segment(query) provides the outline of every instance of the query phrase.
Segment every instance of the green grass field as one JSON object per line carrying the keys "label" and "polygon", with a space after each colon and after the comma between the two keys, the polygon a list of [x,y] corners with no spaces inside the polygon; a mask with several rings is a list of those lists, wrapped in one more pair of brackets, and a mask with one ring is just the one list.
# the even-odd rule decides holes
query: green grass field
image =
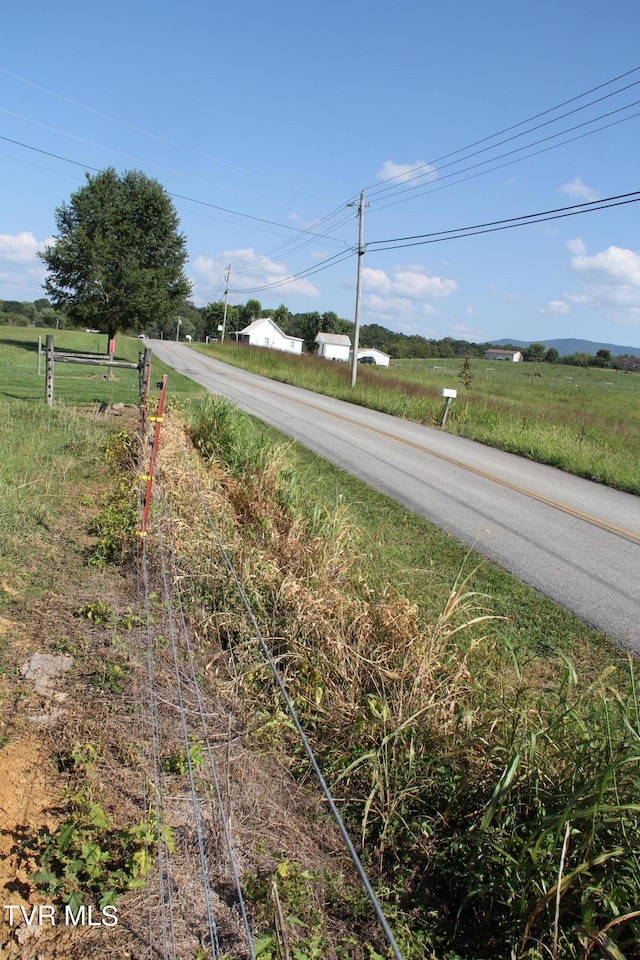
{"label": "green grass field", "polygon": [[[53,331],[45,329],[0,326],[0,400],[24,400],[37,403],[45,399],[45,353],[46,337]],[[71,403],[75,405],[98,407],[118,402],[136,405],[139,401],[139,377],[136,369],[114,368],[110,375],[107,367],[57,362],[54,371],[54,404]],[[66,330],[54,332],[54,349],[71,352],[104,353],[107,346],[105,335]],[[206,391],[152,357],[152,385],[165,373],[170,376],[171,395],[180,399],[204,397]],[[119,335],[116,339],[115,360],[137,363],[143,347],[139,339]],[[42,352],[39,376],[37,372],[38,341],[41,337]]]}
{"label": "green grass field", "polygon": [[444,407],[440,392],[443,387],[458,389],[458,397],[452,405],[446,430],[635,494],[640,494],[640,376],[595,368],[586,369],[558,364],[537,364],[491,363],[477,358],[470,361],[471,380],[468,396],[460,379],[462,360],[399,361],[386,369],[360,365],[355,390],[350,387],[350,368],[348,364],[323,361],[311,356],[292,357],[272,351],[229,344],[213,345],[196,349],[266,376],[429,425],[439,425]]}

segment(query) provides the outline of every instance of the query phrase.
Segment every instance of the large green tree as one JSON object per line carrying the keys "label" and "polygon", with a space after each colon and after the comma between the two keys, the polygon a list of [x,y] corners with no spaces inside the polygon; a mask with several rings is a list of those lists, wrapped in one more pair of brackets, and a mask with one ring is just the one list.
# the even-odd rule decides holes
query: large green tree
{"label": "large green tree", "polygon": [[190,284],[183,271],[187,256],[184,236],[179,233],[179,221],[171,200],[161,185],[138,171],[129,171],[120,176],[112,167],[92,176],[87,173],[87,183],[56,210],[57,235],[53,244],[40,255],[49,270],[44,286],[53,303],[63,306],[73,322],[99,329],[113,337],[119,328],[142,331],[147,327],[161,326],[172,316],[177,315],[190,291]]}

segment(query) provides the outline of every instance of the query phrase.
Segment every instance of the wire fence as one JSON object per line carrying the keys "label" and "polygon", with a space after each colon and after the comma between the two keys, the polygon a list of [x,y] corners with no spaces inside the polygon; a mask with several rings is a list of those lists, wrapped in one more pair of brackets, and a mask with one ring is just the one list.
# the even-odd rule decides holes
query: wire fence
{"label": "wire fence", "polygon": [[[222,748],[228,750],[233,730],[220,731],[221,714],[214,709],[203,694],[172,532],[171,490],[154,474],[160,434],[156,420],[152,442],[141,430],[141,471],[148,484],[144,500],[145,522],[140,541],[140,579],[146,618],[146,649],[140,662],[145,684],[141,733],[149,779],[146,806],[147,823],[156,836],[155,867],[148,884],[149,956],[180,960],[185,924],[196,930],[203,956],[219,960],[226,956],[257,960],[237,854],[243,838],[234,836],[230,795],[224,800],[216,753]],[[241,577],[227,550],[193,470],[183,440],[178,439],[184,468],[192,486],[194,508],[209,530],[211,553],[220,556],[226,576],[222,589],[222,604],[228,590],[235,592],[250,635],[270,671],[309,764],[391,954],[397,960],[403,960],[398,945],[305,732],[276,661],[244,590]],[[171,793],[171,779],[177,768],[188,787],[177,797]],[[180,863],[173,846],[178,833],[187,858],[191,857],[191,867]],[[284,933],[278,937],[279,956],[286,960],[291,956]],[[184,873],[188,876],[188,903],[185,920]],[[145,523],[151,501],[155,524]]]}

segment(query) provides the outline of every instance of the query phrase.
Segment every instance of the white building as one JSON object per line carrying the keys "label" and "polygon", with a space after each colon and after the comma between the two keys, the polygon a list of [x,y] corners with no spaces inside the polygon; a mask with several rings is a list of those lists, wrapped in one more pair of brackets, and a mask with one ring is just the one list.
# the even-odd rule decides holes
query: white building
{"label": "white building", "polygon": [[485,356],[487,360],[496,361],[503,361],[522,362],[523,358],[523,353],[519,350],[509,349],[491,348],[486,351]]}
{"label": "white building", "polygon": [[318,356],[330,360],[339,360],[349,362],[351,351],[351,342],[349,336],[331,333],[323,333],[316,334],[315,341],[318,345]]}
{"label": "white building", "polygon": [[247,343],[253,346],[259,346],[300,355],[302,353],[303,339],[285,335],[275,322],[269,317],[263,317],[255,320],[242,330],[236,333],[235,337],[238,342]]}
{"label": "white building", "polygon": [[360,361],[364,358],[371,358],[374,364],[389,367],[391,356],[376,348],[363,348],[358,350],[358,361]]}

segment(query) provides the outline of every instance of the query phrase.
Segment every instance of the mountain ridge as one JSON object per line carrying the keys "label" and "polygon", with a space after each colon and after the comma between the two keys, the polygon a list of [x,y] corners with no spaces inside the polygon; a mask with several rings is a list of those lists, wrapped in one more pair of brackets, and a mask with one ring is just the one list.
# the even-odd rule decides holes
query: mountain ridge
{"label": "mountain ridge", "polygon": [[640,346],[629,346],[585,340],[575,338],[543,339],[526,341],[506,338],[488,341],[495,346],[503,346],[510,344],[516,347],[527,347],[534,343],[544,343],[546,349],[555,348],[561,356],[568,356],[574,353],[587,353],[594,356],[598,350],[604,349],[609,351],[613,357],[627,355],[640,356]]}

